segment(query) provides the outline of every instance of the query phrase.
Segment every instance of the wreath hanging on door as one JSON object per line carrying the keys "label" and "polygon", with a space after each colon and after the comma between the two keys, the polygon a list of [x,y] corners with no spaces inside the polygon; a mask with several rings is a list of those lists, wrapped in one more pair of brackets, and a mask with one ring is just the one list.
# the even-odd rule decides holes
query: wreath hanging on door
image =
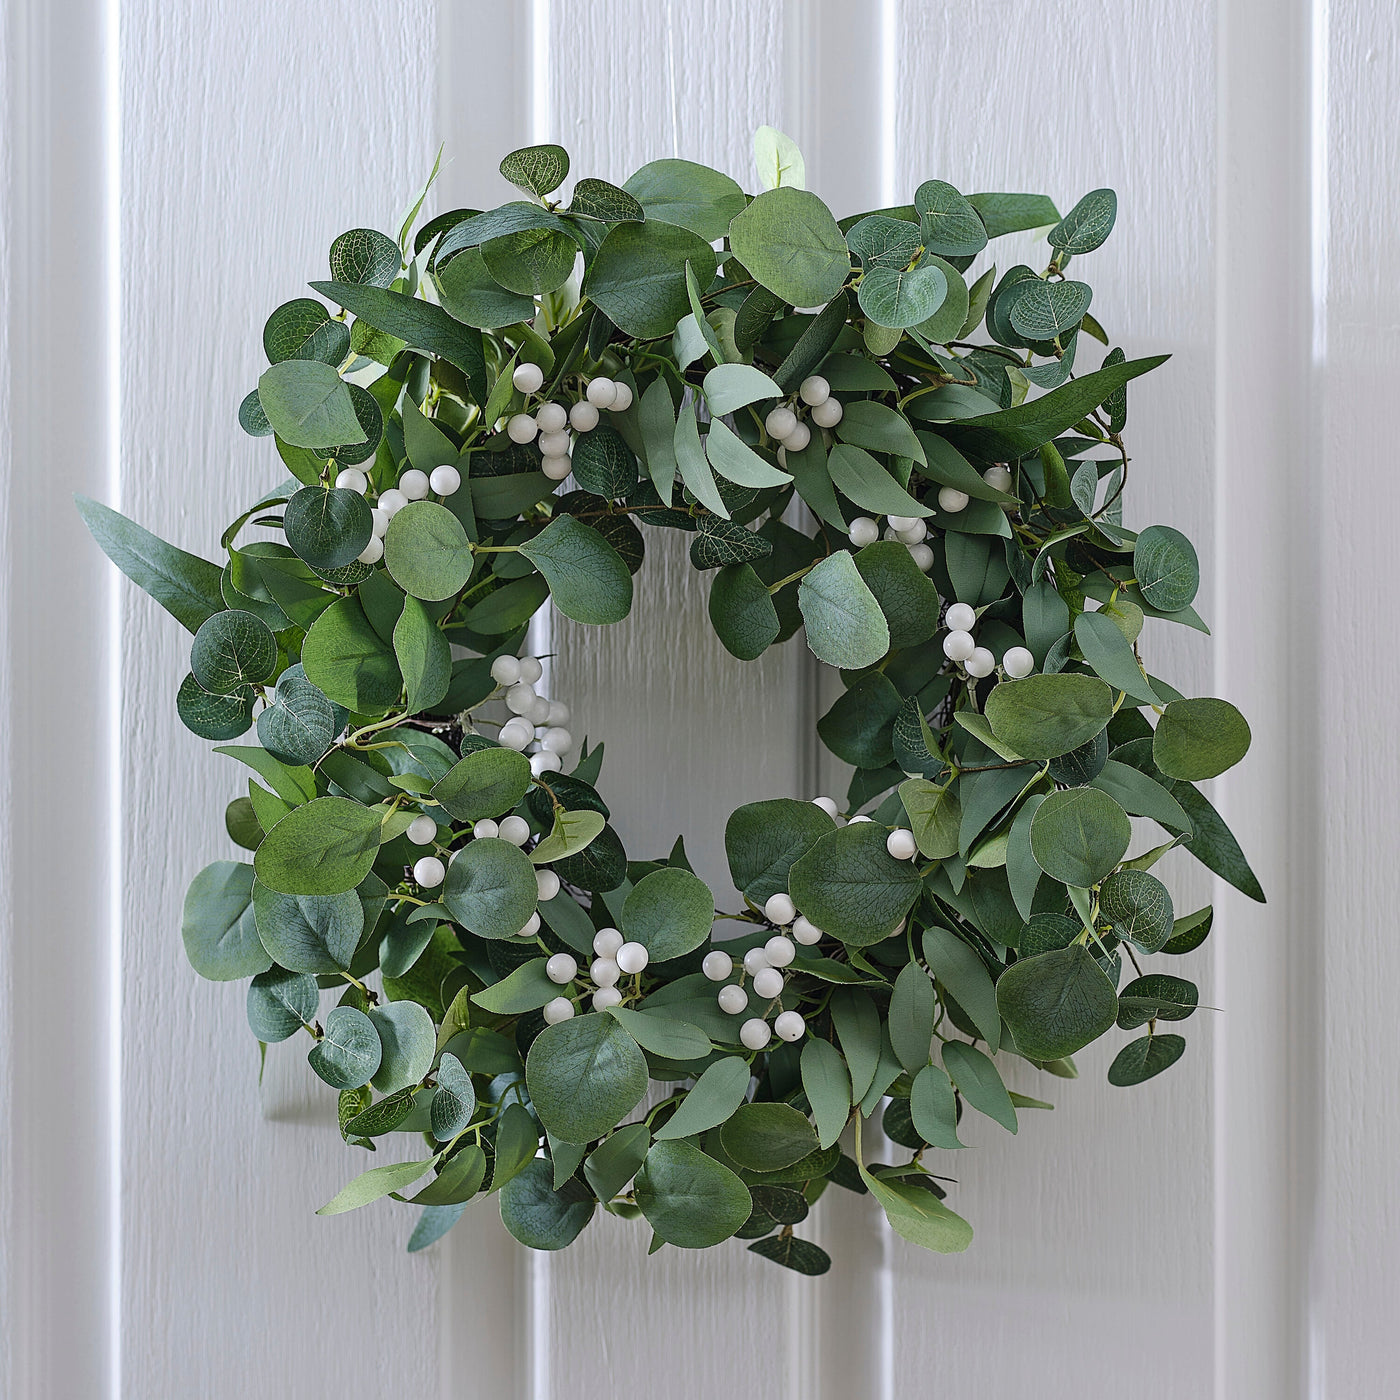
{"label": "wreath hanging on door", "polygon": [[[801,1273],[825,1272],[828,1255],[795,1232],[827,1186],[873,1195],[900,1236],[937,1252],[966,1249],[972,1228],[945,1203],[969,1112],[1017,1132],[1019,1111],[1051,1107],[1006,1087],[995,1054],[1071,1079],[1074,1053],[1116,1028],[1132,1032],[1107,1071],[1118,1086],[1145,1081],[1179,1059],[1198,988],[1140,959],[1192,951],[1210,932],[1210,907],[1180,917],[1154,866],[1178,846],[1254,899],[1264,897],[1235,840],[1198,786],[1240,760],[1250,743],[1247,722],[1223,699],[1185,698],[1146,668],[1138,643],[1147,618],[1200,629],[1196,551],[1173,527],[1125,528],[1127,384],[1163,361],[1110,348],[1077,265],[1110,235],[1116,196],[1096,189],[1062,217],[1047,197],[919,185],[912,204],[839,220],[808,190],[792,143],[766,127],[755,141],[764,191],[751,198],[727,175],[680,159],[651,162],[620,187],[588,177],[557,201],[570,161],[555,145],[514,151],[500,167],[525,197],[490,211],[452,210],[414,229],[426,188],[397,235],[351,229],[330,247],[330,279],[273,312],[262,334],[269,365],[238,411],[245,432],[270,438],[289,475],[225,531],[223,566],[183,553],[98,503],[79,505],[108,556],[195,635],[175,704],[185,724],[251,773],[225,824],[248,860],[219,860],[196,875],[183,908],[183,945],[202,977],[247,981],[247,1019],[261,1047],[307,1034],[311,1069],[337,1093],[343,1139],[396,1160],[364,1172],[321,1210],[329,1215],[389,1196],[421,1207],[410,1249],[438,1239],[476,1196],[495,1193],[507,1228],[534,1249],[568,1246],[598,1210],[646,1221],[652,1246],[709,1247],[731,1237]],[[578,623],[607,626],[627,616],[649,529],[683,531],[721,643],[745,661],[798,633],[846,685],[817,730],[853,774],[844,801],[765,796],[733,812],[724,839],[738,901],[721,909],[676,842],[667,854],[625,852],[606,799],[604,753],[563,703],[542,693],[543,659],[521,654],[527,622],[547,602]],[[1033,230],[1049,239],[1045,267],[973,268],[993,241]],[[886,1163],[873,1158],[867,1123],[879,1109]],[[1152,838],[1130,858],[1134,817]],[[401,1133],[426,1146],[402,1162]]]}

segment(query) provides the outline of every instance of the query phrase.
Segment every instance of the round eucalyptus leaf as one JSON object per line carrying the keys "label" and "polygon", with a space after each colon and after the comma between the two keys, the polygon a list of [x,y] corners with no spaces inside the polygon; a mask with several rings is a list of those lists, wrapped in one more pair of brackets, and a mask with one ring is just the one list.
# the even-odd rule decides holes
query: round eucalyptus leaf
{"label": "round eucalyptus leaf", "polygon": [[385,565],[391,577],[408,593],[425,601],[440,601],[452,597],[463,588],[472,572],[473,560],[471,545],[459,518],[443,505],[429,501],[415,501],[398,511],[391,519],[385,537]]}
{"label": "round eucalyptus leaf", "polygon": [[1048,770],[1050,777],[1058,784],[1065,786],[1083,786],[1093,781],[1102,771],[1107,761],[1109,748],[1107,730],[1103,729],[1093,738],[1076,748],[1049,761]]}
{"label": "round eucalyptus leaf", "polygon": [[951,184],[931,179],[918,187],[913,205],[920,216],[920,230],[922,241],[928,250],[943,257],[970,256],[979,252],[988,244],[987,232],[974,206]]}
{"label": "round eucalyptus leaf", "polygon": [[461,251],[436,272],[443,305],[455,317],[470,326],[488,330],[521,323],[533,318],[535,306],[533,298],[509,291],[496,281],[488,269],[480,249],[470,248]]}
{"label": "round eucalyptus leaf", "polygon": [[536,909],[538,893],[533,866],[525,852],[508,842],[495,837],[474,839],[451,860],[441,899],[454,919],[470,932],[487,939],[511,938],[524,926]]}
{"label": "round eucalyptus leaf", "polygon": [[1149,1034],[1131,1042],[1118,1053],[1108,1071],[1108,1081],[1118,1087],[1128,1087],[1144,1082],[1170,1067],[1180,1059],[1186,1047],[1185,1038],[1174,1034],[1156,1035]]}
{"label": "round eucalyptus leaf", "polygon": [[331,279],[338,282],[389,288],[401,269],[401,255],[397,243],[387,235],[371,229],[359,228],[346,231],[334,240],[329,253]]}
{"label": "round eucalyptus leaf", "polygon": [[603,1136],[635,1107],[646,1091],[648,1076],[644,1053],[614,1017],[592,1012],[546,1027],[532,1043],[526,1061],[526,1080],[532,1103],[547,1131],[566,1142],[587,1143]]}
{"label": "round eucalyptus leaf", "polygon": [[1103,243],[1111,232],[1116,219],[1117,201],[1115,191],[1106,188],[1093,191],[1083,197],[1046,237],[1050,245],[1065,254],[1078,255],[1093,251]]}
{"label": "round eucalyptus leaf", "polygon": [[620,621],[630,611],[633,594],[632,577],[620,555],[597,531],[566,514],[554,518],[545,529],[521,546],[520,552],[535,564],[550,586],[550,594],[558,610],[575,621],[591,624],[607,624]]}
{"label": "round eucalyptus leaf", "polygon": [[1064,334],[1079,324],[1088,310],[1092,299],[1092,289],[1085,283],[1073,281],[1049,281],[1036,278],[1024,280],[1017,285],[1007,303],[1006,312],[1013,328],[1027,340],[1039,342],[1052,340]]}
{"label": "round eucalyptus leaf", "polygon": [[241,736],[252,726],[256,693],[249,685],[228,694],[214,694],[205,690],[192,674],[187,674],[180,686],[176,701],[178,715],[186,727],[200,737],[213,741],[227,741]]}
{"label": "round eucalyptus leaf", "polygon": [[378,1033],[367,1015],[353,1007],[337,1006],[327,1016],[323,1037],[308,1052],[308,1060],[314,1072],[331,1087],[342,1091],[356,1089],[368,1083],[379,1067],[382,1056],[382,1049]]}
{"label": "round eucalyptus leaf", "polygon": [[1153,525],[1142,531],[1134,544],[1133,566],[1138,586],[1147,603],[1160,611],[1173,612],[1189,606],[1196,596],[1200,582],[1199,562],[1194,547],[1186,537],[1172,527]]}
{"label": "round eucalyptus leaf", "polygon": [[500,747],[486,747],[467,754],[432,787],[431,794],[449,814],[461,821],[475,821],[503,816],[513,810],[524,797],[532,782],[529,760],[521,753]]}
{"label": "round eucalyptus leaf", "polygon": [[709,597],[708,612],[717,636],[728,651],[740,660],[755,660],[778,638],[781,628],[774,602],[766,587],[750,564],[727,565],[716,572]]}
{"label": "round eucalyptus leaf", "polygon": [[313,765],[323,757],[332,744],[341,725],[341,714],[328,698],[300,672],[302,668],[297,666],[282,674],[268,705],[257,718],[258,740],[266,750],[284,762],[293,765]]}
{"label": "round eucalyptus leaf", "polygon": [[339,444],[324,449],[326,455],[341,467],[361,465],[375,455],[383,435],[383,414],[376,399],[368,390],[357,384],[347,384],[351,406],[365,440],[361,442]]}
{"label": "round eucalyptus leaf", "polygon": [[872,214],[861,219],[845,233],[847,245],[866,267],[881,266],[891,268],[905,268],[919,256],[922,247],[918,224],[880,214]]}
{"label": "round eucalyptus leaf", "polygon": [[309,629],[302,647],[302,664],[306,678],[334,703],[355,714],[385,713],[401,696],[403,681],[392,645],[380,636],[368,619],[357,597],[341,597],[321,614]]}
{"label": "round eucalyptus leaf", "polygon": [[575,183],[569,210],[572,214],[605,222],[643,221],[646,217],[646,211],[640,202],[625,190],[600,179],[586,178]]}
{"label": "round eucalyptus leaf", "polygon": [[242,862],[220,861],[203,868],[191,883],[185,898],[182,917],[182,937],[187,957],[197,974],[210,980],[229,981],[253,976],[268,969],[272,962],[258,937],[252,906],[253,867]]}
{"label": "round eucalyptus leaf", "polygon": [[479,247],[484,266],[494,280],[509,292],[531,297],[554,291],[565,283],[573,271],[579,247],[572,237],[554,229],[536,228],[516,231],[485,242]]}
{"label": "round eucalyptus leaf", "polygon": [[821,839],[836,830],[834,819],[813,803],[781,798],[746,804],[736,809],[729,817],[725,831],[725,848],[732,880],[748,899],[761,907],[772,894],[787,891],[792,864],[813,848]]}
{"label": "round eucalyptus leaf", "polygon": [[435,1053],[436,1031],[432,1018],[424,1007],[414,1001],[397,1000],[371,1008],[368,1015],[381,1043],[381,1062],[371,1079],[374,1088],[386,1096],[419,1082],[429,1073]]}
{"label": "round eucalyptus leaf", "polygon": [[1049,795],[1036,811],[1029,830],[1033,858],[1045,873],[1064,884],[1087,888],[1100,882],[1116,867],[1127,850],[1131,837],[1131,823],[1125,811],[1106,793],[1091,786],[1058,791]]}
{"label": "round eucalyptus leaf", "polygon": [[680,956],[700,946],[709,937],[715,914],[714,896],[706,885],[690,871],[676,867],[666,867],[644,876],[627,895],[618,925],[626,937],[646,947],[652,961],[666,961]]}
{"label": "round eucalyptus leaf", "polygon": [[948,295],[948,282],[938,263],[930,262],[911,268],[876,265],[864,274],[858,290],[858,302],[869,319],[881,327],[904,329],[919,325],[935,315]]}
{"label": "round eucalyptus leaf", "polygon": [[344,361],[350,349],[350,331],[345,323],[334,318],[323,304],[311,298],[300,298],[277,307],[265,324],[263,335],[264,348],[271,365],[294,359],[319,361],[336,367]]}
{"label": "round eucalyptus leaf", "polygon": [[271,678],[277,667],[277,642],[271,631],[259,618],[243,610],[226,610],[214,614],[201,625],[194,638],[191,650],[191,669],[198,684],[207,692],[220,695],[246,693],[245,687],[261,684]]}
{"label": "round eucalyptus leaf", "polygon": [[1100,914],[1108,922],[1110,930],[1116,937],[1133,943],[1147,953],[1158,952],[1173,935],[1174,909],[1170,893],[1162,882],[1148,872],[1125,868],[1112,874],[1103,883],[1100,893]]}
{"label": "round eucalyptus leaf", "polygon": [[438,1141],[449,1141],[465,1130],[474,1114],[477,1101],[472,1079],[456,1056],[450,1053],[443,1053],[437,1071],[437,1086],[430,1105],[430,1120],[432,1133]]}
{"label": "round eucalyptus leaf", "polygon": [[250,983],[247,999],[247,1017],[250,1027],[257,1039],[265,1043],[281,1042],[315,1020],[319,1002],[319,990],[314,976],[275,967],[254,977]]}
{"label": "round eucalyptus leaf", "polygon": [[294,493],[285,507],[283,521],[287,541],[299,557],[314,568],[335,569],[350,564],[364,549],[372,535],[372,520],[370,508],[362,495],[349,489],[306,486]]}
{"label": "round eucalyptus leaf", "polygon": [[1215,777],[1240,761],[1247,753],[1251,740],[1250,726],[1237,709],[1227,701],[1207,697],[1172,701],[1165,707],[1154,732],[1152,750],[1153,761],[1159,771],[1168,777],[1195,782]]}
{"label": "round eucalyptus leaf", "polygon": [[707,287],[714,275],[717,257],[707,241],[679,226],[650,219],[643,223],[624,223],[613,226],[592,260],[585,279],[584,291],[611,322],[629,336],[652,338],[670,334],[690,309],[686,280],[687,263],[701,287]]}
{"label": "round eucalyptus leaf", "polygon": [[554,1166],[547,1157],[534,1159],[502,1189],[500,1203],[501,1219],[511,1234],[530,1249],[561,1250],[573,1242],[594,1215],[596,1203],[584,1187],[570,1178],[556,1191],[553,1185]]}
{"label": "round eucalyptus leaf", "polygon": [[324,796],[294,809],[272,827],[255,855],[254,866],[260,881],[270,890],[293,895],[334,895],[355,889],[371,869],[381,841],[381,813],[344,797]]}
{"label": "round eucalyptus leaf", "polygon": [[[757,282],[793,306],[810,307],[828,304],[843,287],[851,270],[849,249],[833,215],[819,197],[808,191],[780,186],[758,195],[729,225],[730,248]],[[702,286],[708,280],[697,273]]]}
{"label": "round eucalyptus leaf", "polygon": [[541,144],[512,151],[503,158],[499,167],[501,175],[518,188],[534,195],[542,200],[564,182],[570,170],[570,159],[563,147],[552,144]]}
{"label": "round eucalyptus leaf", "polygon": [[248,393],[240,403],[238,415],[240,425],[249,436],[259,437],[268,436],[273,433],[273,429],[261,407],[258,392],[255,388]]}
{"label": "round eucalyptus leaf", "polygon": [[734,216],[744,209],[746,202],[742,189],[731,177],[703,165],[680,159],[661,159],[645,165],[624,183],[623,189],[638,201],[649,219],[681,226],[710,244],[724,237]]}
{"label": "round eucalyptus leaf", "polygon": [[874,595],[859,574],[851,555],[843,549],[827,557],[810,570],[799,584],[799,604],[806,627],[808,645],[814,655],[831,665],[857,670],[883,658],[890,646],[889,627]]}
{"label": "round eucalyptus leaf", "polygon": [[1080,923],[1061,914],[1050,912],[1039,912],[1032,915],[1022,932],[1017,947],[1022,958],[1030,958],[1042,953],[1069,947],[1083,929]]}
{"label": "round eucalyptus leaf", "polygon": [[1121,1029],[1134,1029],[1153,1020],[1177,1021],[1189,1018],[1198,1009],[1199,991],[1195,984],[1185,979],[1165,974],[1149,974],[1135,979],[1122,988],[1119,997],[1117,1023]]}
{"label": "round eucalyptus leaf", "polygon": [[921,889],[920,875],[910,862],[895,860],[886,849],[886,832],[874,823],[852,824],[824,836],[790,867],[789,890],[799,912],[828,934],[854,946],[864,946],[885,939],[917,900]]}
{"label": "round eucalyptus leaf", "polygon": [[662,1141],[653,1144],[635,1181],[635,1200],[655,1233],[662,1239],[680,1248],[707,1248],[732,1236],[748,1220],[753,1208],[751,1195],[738,1176],[688,1141]]}
{"label": "round eucalyptus leaf", "polygon": [[246,850],[255,850],[263,838],[263,832],[249,797],[244,796],[235,799],[227,805],[225,816],[225,827],[230,839]]}
{"label": "round eucalyptus leaf", "polygon": [[359,421],[349,389],[334,367],[314,360],[293,359],[273,364],[258,380],[259,406],[281,440],[292,447],[308,449],[320,456],[336,446],[365,442],[365,432]]}
{"label": "round eucalyptus leaf", "polygon": [[258,880],[253,889],[253,906],[259,937],[273,960],[288,971],[331,975],[349,969],[364,928],[364,909],[353,889],[332,895],[292,895],[274,891]]}
{"label": "round eucalyptus leaf", "polygon": [[1033,1060],[1055,1060],[1074,1053],[1100,1036],[1114,1024],[1119,1003],[1112,983],[1085,947],[1077,945],[1018,960],[1002,974],[997,984],[998,1006],[1021,1054]]}
{"label": "round eucalyptus leaf", "polygon": [[1003,682],[995,687],[985,702],[984,713],[994,736],[1016,752],[1032,759],[1053,759],[1082,747],[1105,729],[1114,711],[1113,691],[1099,678],[1072,674],[1050,674]]}
{"label": "round eucalyptus leaf", "polygon": [[797,1273],[807,1276],[819,1276],[828,1272],[831,1266],[831,1259],[825,1250],[811,1241],[784,1234],[758,1240],[748,1246],[749,1250]]}

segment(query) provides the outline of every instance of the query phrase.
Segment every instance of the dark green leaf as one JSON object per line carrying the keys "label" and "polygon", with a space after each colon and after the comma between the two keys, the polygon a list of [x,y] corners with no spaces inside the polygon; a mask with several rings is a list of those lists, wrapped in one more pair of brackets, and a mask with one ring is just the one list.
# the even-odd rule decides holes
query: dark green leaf
{"label": "dark green leaf", "polygon": [[474,839],[450,861],[441,900],[456,921],[471,932],[485,938],[510,938],[524,926],[537,906],[538,892],[533,867],[528,856],[509,842],[494,837]]}
{"label": "dark green leaf", "polygon": [[872,823],[860,823],[842,828],[822,838],[792,866],[789,878],[790,891],[799,911],[827,933],[857,947],[883,940],[907,913],[919,895],[920,877],[910,861],[896,861],[885,848],[886,831]]}
{"label": "dark green leaf", "polygon": [[1183,1037],[1174,1034],[1160,1035],[1150,1034],[1129,1043],[1118,1053],[1108,1071],[1109,1083],[1119,1087],[1130,1087],[1153,1077],[1168,1068],[1178,1060],[1184,1052],[1186,1043]]}
{"label": "dark green leaf", "polygon": [[254,866],[259,880],[271,890],[294,895],[332,895],[354,889],[370,870],[379,848],[381,833],[380,813],[344,797],[323,796],[291,811],[270,830],[255,855]]}
{"label": "dark green leaf", "polygon": [[700,285],[707,285],[713,277],[716,264],[714,251],[704,239],[682,227],[649,218],[645,223],[624,223],[613,226],[594,257],[585,279],[584,292],[616,326],[630,336],[654,338],[670,334],[679,320],[690,310],[686,286],[686,265],[690,264]]}
{"label": "dark green leaf", "polygon": [[1117,1014],[1117,998],[1113,985],[1087,949],[1077,944],[1020,959],[1003,973],[997,984],[998,1005],[1021,1054],[1033,1060],[1054,1060],[1070,1055],[1092,1042],[1112,1026]]}
{"label": "dark green leaf", "polygon": [[1038,807],[1030,827],[1031,848],[1037,863],[1051,878],[1068,885],[1086,888],[1098,884],[1119,864],[1131,840],[1131,823],[1122,808],[1107,794],[1096,788],[1081,787],[1054,792]]}
{"label": "dark green leaf", "polygon": [[1249,749],[1251,733],[1247,722],[1237,709],[1226,701],[1213,698],[1175,700],[1166,706],[1158,722],[1153,739],[1153,763],[1167,777],[1197,781],[1215,777],[1241,760]]}
{"label": "dark green leaf", "polygon": [[530,1097],[546,1129],[564,1141],[586,1143],[604,1135],[634,1108],[646,1091],[648,1079],[645,1057],[633,1039],[613,1017],[597,1013],[590,1013],[546,1027],[531,1045],[525,1066]]}
{"label": "dark green leaf", "polygon": [[561,612],[575,621],[592,624],[606,624],[620,621],[630,611],[633,592],[632,577],[620,555],[597,531],[568,515],[559,515],[542,532],[521,546],[521,552],[537,566],[550,585],[551,596]]}
{"label": "dark green leaf", "polygon": [[828,208],[814,193],[789,187],[766,190],[733,219],[729,227],[730,248],[758,282],[788,303],[800,307],[821,305],[830,302],[843,287],[850,270],[850,255],[843,235]]}
{"label": "dark green leaf", "polygon": [[706,1248],[732,1236],[749,1217],[753,1204],[748,1190],[734,1173],[687,1141],[660,1141],[653,1144],[635,1184],[636,1202],[658,1237],[681,1248]]}

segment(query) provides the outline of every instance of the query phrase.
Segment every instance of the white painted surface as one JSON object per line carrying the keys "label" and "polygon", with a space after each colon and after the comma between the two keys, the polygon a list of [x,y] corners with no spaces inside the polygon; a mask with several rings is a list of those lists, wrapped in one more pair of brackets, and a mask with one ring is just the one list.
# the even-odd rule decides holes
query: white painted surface
{"label": "white painted surface", "polygon": [[[556,1397],[767,1395],[1113,1396],[1368,1400],[1400,1391],[1400,1343],[1393,1325],[1400,1229],[1392,1182],[1400,1135],[1388,991],[1396,976],[1394,630],[1385,596],[1397,501],[1387,409],[1400,352],[1394,220],[1400,75],[1392,15],[1382,0],[1166,0],[1130,6],[917,0],[564,0],[406,7],[380,0],[173,6],[142,0],[14,0],[0,73],[8,113],[0,271],[7,596],[0,695],[5,715],[0,1049],[5,1053],[0,1373],[11,1396],[474,1395]],[[1161,630],[1149,643],[1173,680],[1241,702],[1255,726],[1255,753],[1218,793],[1272,896],[1264,910],[1179,868],[1180,907],[1217,898],[1213,951],[1190,960],[1217,1017],[1197,1016],[1181,1066],[1131,1093],[1103,1083],[1110,1048],[1085,1055],[1079,1083],[1048,1082],[1054,1115],[1025,1114],[1017,1141],[990,1126],[959,1161],[957,1202],[979,1232],[967,1256],[935,1259],[894,1240],[867,1204],[833,1190],[816,1215],[837,1268],[817,1284],[785,1277],[739,1247],[645,1260],[642,1231],[609,1219],[562,1257],[526,1256],[483,1205],[427,1256],[404,1256],[402,1211],[320,1220],[309,1212],[350,1170],[326,1101],[294,1054],[272,1054],[261,1091],[237,993],[194,980],[179,948],[177,907],[190,874],[229,850],[219,815],[239,781],[177,724],[170,698],[185,650],[169,619],[98,565],[66,506],[68,489],[100,493],[175,542],[206,552],[226,518],[270,478],[266,452],[230,427],[261,357],[251,325],[322,270],[329,239],[353,223],[389,224],[445,138],[442,207],[502,198],[493,162],[505,146],[551,136],[572,150],[576,173],[614,178],[673,150],[748,176],[748,132],[766,120],[801,137],[814,183],[841,213],[907,196],[930,175],[970,188],[1044,188],[1065,205],[1099,182],[1119,189],[1119,230],[1088,267],[1101,317],[1132,353],[1169,348],[1172,362],[1132,393],[1130,522],[1180,525],[1215,565],[1202,608],[1218,625],[1214,643]],[[681,829],[703,874],[721,875],[721,818],[736,802],[816,782],[799,724],[817,698],[798,647],[743,668],[706,636],[703,580],[672,544],[649,558],[637,617],[605,634],[560,627],[554,685],[609,747],[603,782],[636,852],[663,847]],[[120,310],[120,462],[109,452],[102,319]],[[120,745],[108,744],[104,597],[119,596]],[[107,276],[106,192],[119,174],[121,280]],[[107,105],[105,36],[120,20],[119,83]],[[106,858],[120,841],[120,907],[109,909]],[[129,796],[112,830],[105,795],[119,782]],[[738,736],[733,758],[711,765],[709,743]],[[78,363],[86,412],[64,412]]]}

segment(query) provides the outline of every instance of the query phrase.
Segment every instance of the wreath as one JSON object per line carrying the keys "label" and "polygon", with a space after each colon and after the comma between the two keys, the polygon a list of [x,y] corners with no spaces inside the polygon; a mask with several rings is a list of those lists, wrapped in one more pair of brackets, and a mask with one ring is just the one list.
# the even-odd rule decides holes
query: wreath
{"label": "wreath", "polygon": [[[1117,199],[1100,188],[1062,216],[1047,197],[920,184],[910,205],[838,219],[802,183],[801,158],[784,136],[765,128],[756,139],[763,192],[684,159],[654,160],[620,186],[585,177],[561,200],[569,156],[552,144],[512,152],[500,167],[524,197],[489,211],[454,209],[416,227],[426,187],[395,237],[354,228],[330,246],[330,279],[271,313],[262,336],[269,365],[237,412],[246,433],[269,437],[289,476],[229,525],[223,566],[178,550],[99,503],[79,500],[86,522],[109,557],[194,635],[178,716],[251,774],[224,819],[245,860],[217,860],[194,877],[183,908],[183,943],[197,974],[247,984],[247,1019],[261,1047],[306,1034],[312,1070],[337,1093],[344,1141],[373,1154],[387,1134],[413,1133],[423,1149],[357,1176],[320,1213],[336,1214],[387,1196],[420,1207],[409,1249],[441,1237],[474,1197],[494,1193],[510,1232],[537,1250],[567,1247],[598,1210],[647,1222],[652,1249],[746,1239],[755,1253],[810,1275],[831,1261],[796,1231],[827,1186],[873,1195],[900,1236],[937,1252],[966,1249],[972,1228],[945,1203],[966,1112],[1017,1131],[1019,1111],[1051,1106],[1006,1088],[994,1054],[1072,1079],[1075,1052],[1115,1028],[1134,1032],[1107,1071],[1112,1084],[1137,1085],[1180,1058],[1197,987],[1140,959],[1194,950],[1211,930],[1210,907],[1179,917],[1154,865],[1177,846],[1256,900],[1264,897],[1234,838],[1199,788],[1247,752],[1249,726],[1225,700],[1184,697],[1145,668],[1139,640],[1147,618],[1197,628],[1198,556],[1175,528],[1123,526],[1128,382],[1161,364],[1109,346],[1077,264],[1111,234]],[[827,748],[855,770],[844,802],[767,795],[732,812],[724,836],[738,907],[720,908],[677,841],[667,854],[629,855],[610,820],[602,745],[589,746],[566,704],[543,693],[546,659],[522,653],[527,623],[547,602],[576,622],[607,626],[628,614],[648,530],[682,530],[719,639],[745,661],[798,633],[846,687],[816,727]],[[970,271],[993,240],[1033,230],[1049,239],[1046,266]],[[886,1163],[871,1157],[861,1127],[880,1109]],[[1158,841],[1129,858],[1135,817]]]}

